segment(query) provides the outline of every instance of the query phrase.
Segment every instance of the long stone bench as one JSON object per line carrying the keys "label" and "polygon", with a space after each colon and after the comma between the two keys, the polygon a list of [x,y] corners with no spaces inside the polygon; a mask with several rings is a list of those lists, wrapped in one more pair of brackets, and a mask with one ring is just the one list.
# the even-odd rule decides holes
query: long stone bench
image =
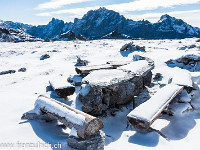
{"label": "long stone bench", "polygon": [[45,96],[39,96],[35,103],[35,107],[34,110],[28,112],[24,114],[23,113],[22,119],[26,119],[30,120],[34,119],[53,120],[55,119],[60,121],[61,122],[67,127],[71,128],[75,128],[77,132],[77,135],[83,139],[85,139],[90,136],[95,134],[96,133],[101,129],[104,127],[103,122],[99,119],[83,112],[73,108],[69,106],[54,99],[49,98]]}
{"label": "long stone bench", "polygon": [[182,91],[184,87],[182,86],[177,85],[173,84],[169,84],[167,85],[156,92],[156,94],[152,96],[149,100],[143,103],[137,107],[127,115],[127,117],[130,123],[136,128],[142,130],[147,130],[157,118],[159,118],[162,112],[175,97]]}

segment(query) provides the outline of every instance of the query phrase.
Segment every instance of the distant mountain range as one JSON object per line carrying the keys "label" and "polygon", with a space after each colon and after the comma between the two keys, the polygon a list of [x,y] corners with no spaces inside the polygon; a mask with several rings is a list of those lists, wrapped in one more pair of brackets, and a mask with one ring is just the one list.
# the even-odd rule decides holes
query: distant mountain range
{"label": "distant mountain range", "polygon": [[0,26],[8,28],[20,29],[29,34],[38,38],[43,38],[41,39],[49,38],[55,40],[68,40],[81,39],[79,40],[86,39],[100,39],[105,38],[118,39],[123,38],[121,39],[129,38],[127,39],[133,38],[156,39],[178,39],[196,37],[200,37],[200,28],[194,27],[188,24],[181,19],[177,19],[166,14],[166,15],[161,16],[160,20],[156,23],[152,23],[147,20],[135,21],[126,18],[113,10],[109,10],[103,7],[96,10],[91,10],[86,13],[81,19],[75,18],[74,23],[70,22],[69,23],[65,23],[61,20],[53,18],[47,25],[42,25],[34,26],[21,23],[17,23],[10,21],[4,21],[0,20]]}

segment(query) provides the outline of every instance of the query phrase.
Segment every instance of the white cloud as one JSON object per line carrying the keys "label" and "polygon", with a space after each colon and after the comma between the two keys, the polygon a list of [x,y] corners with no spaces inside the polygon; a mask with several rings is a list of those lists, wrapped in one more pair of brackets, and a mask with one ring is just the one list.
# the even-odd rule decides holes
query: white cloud
{"label": "white cloud", "polygon": [[[100,7],[105,7],[108,9],[114,10],[118,12],[125,13],[128,11],[133,11],[150,10],[154,10],[158,8],[162,7],[166,8],[171,7],[178,5],[190,4],[194,4],[200,2],[200,0],[163,0],[137,0],[132,2],[126,3],[116,4],[103,6],[87,7],[83,8],[65,9],[56,11],[48,12],[49,16],[50,15],[58,14],[71,13],[79,15],[85,13],[89,10],[94,9],[96,9]],[[85,1],[90,1],[88,0],[75,0],[72,2]],[[45,16],[45,13],[37,14],[40,15],[40,16],[44,14]],[[59,6],[57,5],[53,6],[55,7]],[[55,0],[51,2],[56,2]],[[60,1],[62,0],[58,0],[56,1]]]}
{"label": "white cloud", "polygon": [[187,11],[175,11],[169,12],[155,13],[148,13],[140,15],[124,15],[128,18],[130,18],[135,20],[148,19],[161,17],[163,14],[175,15],[186,14],[190,14],[191,16],[191,13],[200,13],[200,10],[191,10]]}
{"label": "white cloud", "polygon": [[80,3],[90,1],[94,1],[92,0],[52,0],[50,1],[45,3],[39,4],[37,8],[35,9],[41,9],[39,10],[48,9],[54,9],[59,8],[63,6],[76,3]]}
{"label": "white cloud", "polygon": [[106,8],[121,12],[134,11],[149,10],[153,10],[159,8],[166,8],[176,6],[178,5],[193,4],[200,2],[200,0],[138,0],[131,2],[127,3],[117,4],[106,6]]}
{"label": "white cloud", "polygon": [[139,20],[146,19],[152,22],[157,22],[162,15],[167,14],[168,14],[174,17],[179,18],[194,26],[199,26],[199,20],[196,18],[200,18],[200,10],[190,10],[186,11],[174,11],[170,12],[154,13],[150,13],[139,15],[130,15],[128,14],[124,16],[130,19],[132,19],[136,21]]}
{"label": "white cloud", "polygon": [[37,16],[52,16],[51,13],[47,13],[49,12],[45,13],[39,13],[35,15]]}

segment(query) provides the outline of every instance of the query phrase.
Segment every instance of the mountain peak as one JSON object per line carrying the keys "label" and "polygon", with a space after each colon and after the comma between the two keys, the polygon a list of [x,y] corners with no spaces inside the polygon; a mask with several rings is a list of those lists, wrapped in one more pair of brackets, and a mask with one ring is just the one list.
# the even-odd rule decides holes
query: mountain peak
{"label": "mountain peak", "polygon": [[171,15],[165,14],[161,16],[159,22],[160,22],[174,18],[174,17],[169,16]]}

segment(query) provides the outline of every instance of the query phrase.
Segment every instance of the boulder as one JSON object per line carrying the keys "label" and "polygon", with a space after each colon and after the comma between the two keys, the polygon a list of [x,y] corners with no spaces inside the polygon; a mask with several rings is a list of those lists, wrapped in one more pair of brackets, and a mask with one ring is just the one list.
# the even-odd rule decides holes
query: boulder
{"label": "boulder", "polygon": [[0,75],[11,74],[17,72],[14,70],[8,70],[6,71],[2,71],[1,70]]}
{"label": "boulder", "polygon": [[41,56],[40,59],[41,60],[47,59],[51,57],[50,56],[49,54],[45,54]]}
{"label": "boulder", "polygon": [[129,42],[131,43],[128,43],[122,46],[120,50],[121,51],[125,51],[129,50],[130,51],[134,51],[138,50],[145,51],[145,46],[141,46],[143,47],[136,45],[134,45],[133,42]]}
{"label": "boulder", "polygon": [[20,72],[26,72],[26,68],[21,68],[17,71]]}
{"label": "boulder", "polygon": [[73,135],[70,135],[67,140],[68,145],[73,148],[75,149],[82,150],[104,150],[105,138],[105,134],[104,132],[100,130],[100,131],[93,135],[84,139],[81,138]]}
{"label": "boulder", "polygon": [[89,62],[90,61],[84,60],[83,60],[79,57],[77,57],[77,64],[76,62],[75,66],[87,66]]}
{"label": "boulder", "polygon": [[45,37],[44,42],[50,42],[53,41],[49,38],[46,38]]}

